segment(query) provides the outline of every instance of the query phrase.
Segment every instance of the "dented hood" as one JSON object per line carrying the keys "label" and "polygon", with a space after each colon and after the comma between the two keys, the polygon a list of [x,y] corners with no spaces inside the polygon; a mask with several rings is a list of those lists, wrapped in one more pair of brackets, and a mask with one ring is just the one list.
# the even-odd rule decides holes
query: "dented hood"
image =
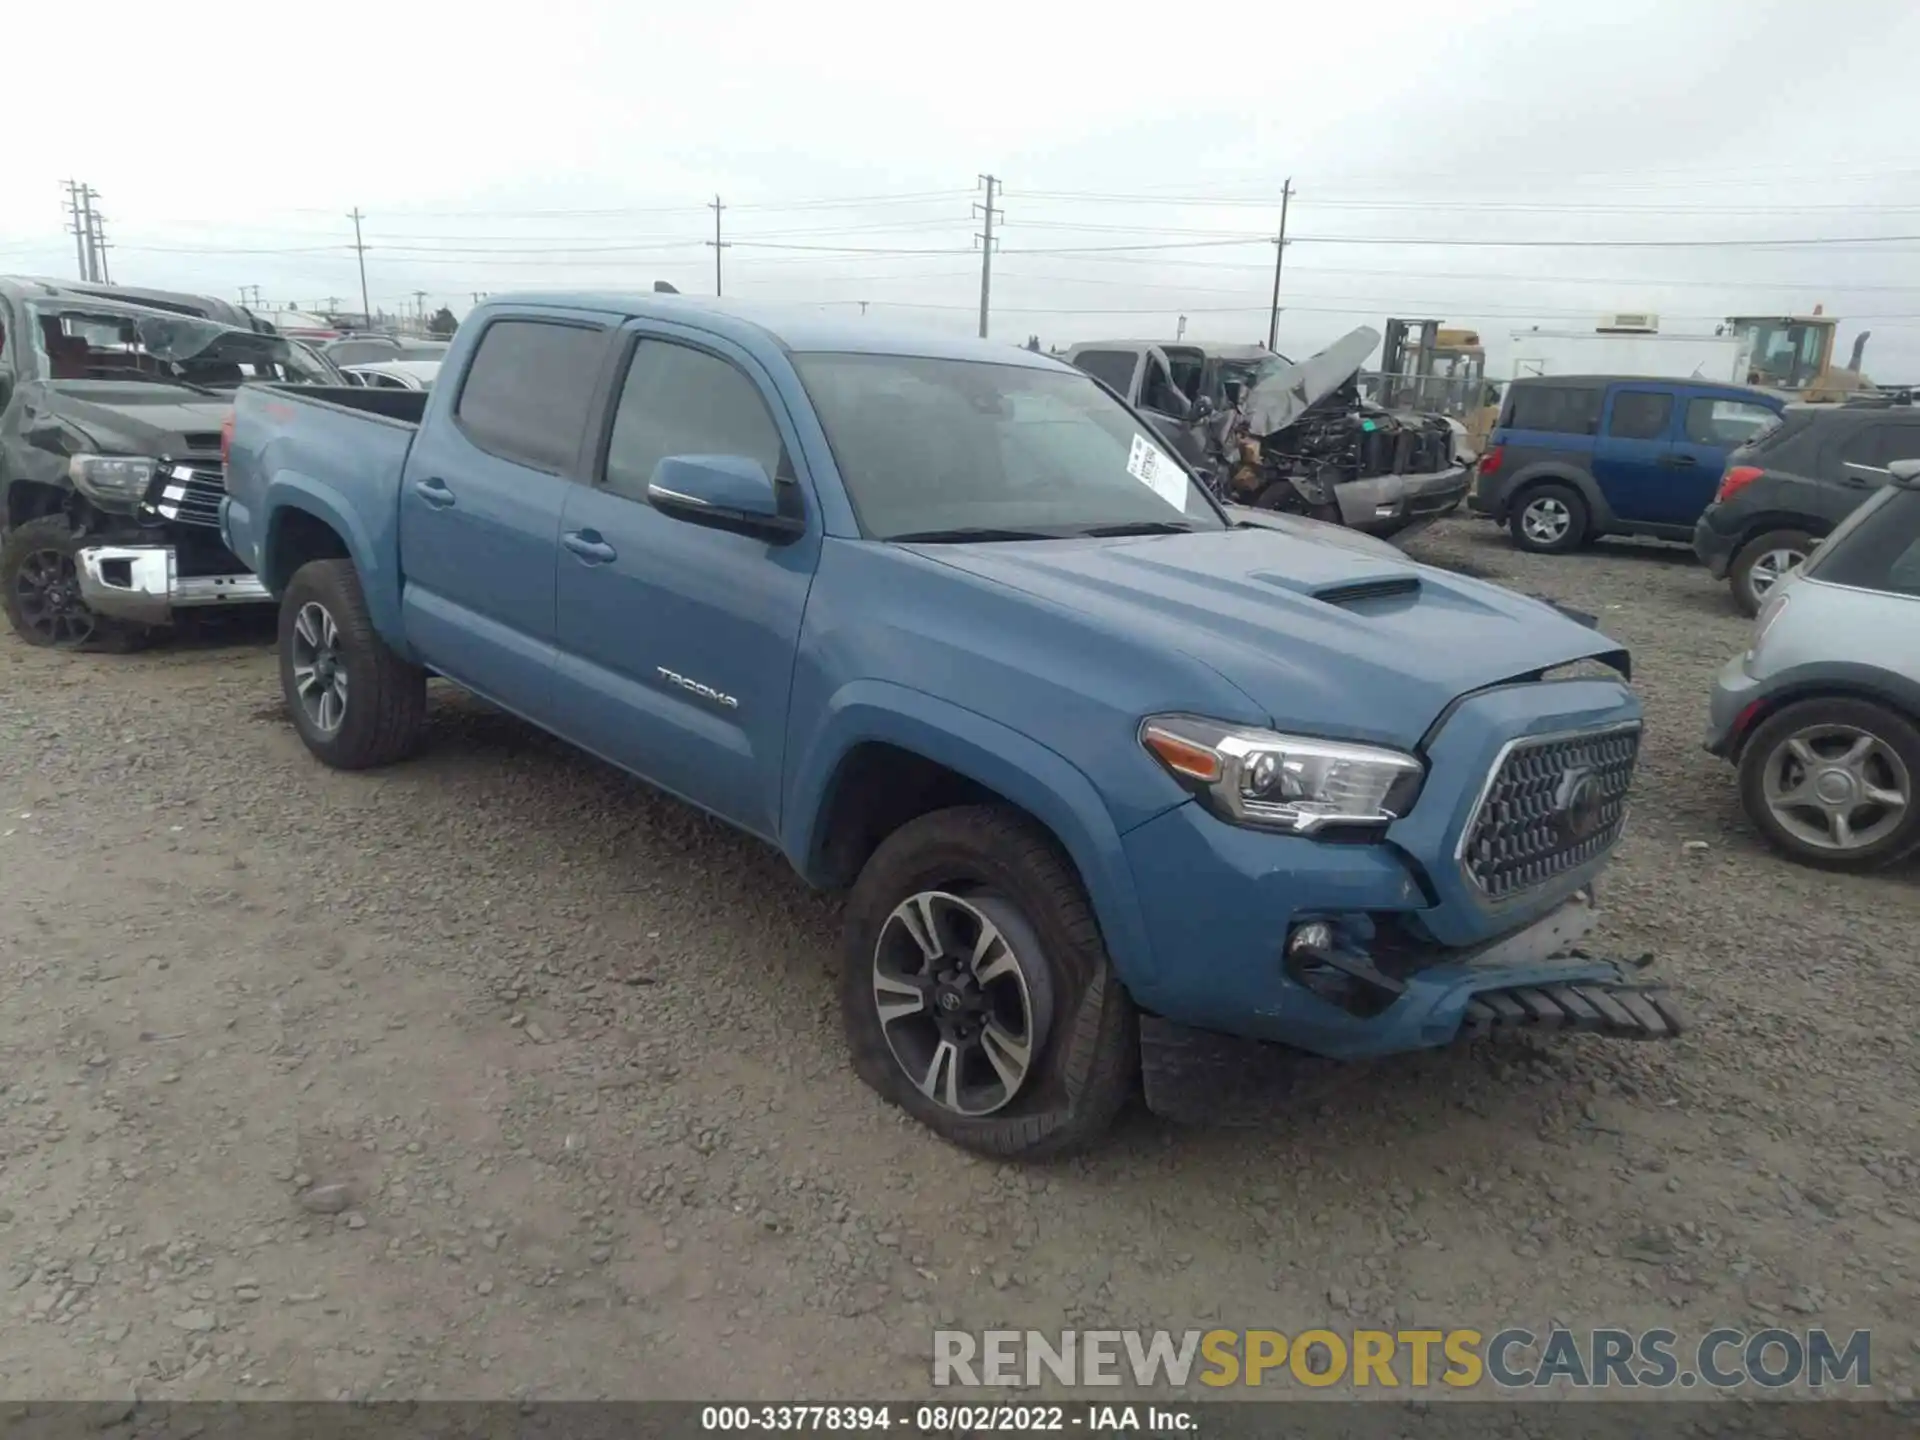
{"label": "dented hood", "polygon": [[1297,362],[1256,383],[1241,403],[1253,436],[1267,436],[1295,423],[1311,406],[1337,389],[1358,372],[1380,340],[1380,333],[1364,325],[1306,360]]}
{"label": "dented hood", "polygon": [[1369,554],[1264,527],[1141,539],[928,545],[920,553],[980,578],[1042,598],[1062,610],[1140,640],[1149,651],[1181,652],[1202,662],[1247,695],[1280,728],[1413,747],[1450,702],[1463,694],[1523,675],[1597,656],[1626,664],[1618,642],[1541,602],[1488,583],[1414,563],[1403,556]]}

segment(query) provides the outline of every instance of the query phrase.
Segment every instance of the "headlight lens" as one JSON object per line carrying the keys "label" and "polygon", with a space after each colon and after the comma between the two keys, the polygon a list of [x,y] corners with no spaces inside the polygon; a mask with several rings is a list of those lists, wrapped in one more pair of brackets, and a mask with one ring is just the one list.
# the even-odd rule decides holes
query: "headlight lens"
{"label": "headlight lens", "polygon": [[1380,825],[1408,813],[1424,778],[1424,765],[1410,754],[1379,747],[1288,735],[1178,715],[1149,717],[1141,726],[1140,743],[1178,780],[1199,795],[1223,818],[1237,824],[1304,834],[1339,825]]}
{"label": "headlight lens", "polygon": [[68,468],[69,476],[82,493],[103,505],[130,506],[138,503],[144,496],[157,468],[157,461],[150,458],[115,457],[82,454],[71,457]]}

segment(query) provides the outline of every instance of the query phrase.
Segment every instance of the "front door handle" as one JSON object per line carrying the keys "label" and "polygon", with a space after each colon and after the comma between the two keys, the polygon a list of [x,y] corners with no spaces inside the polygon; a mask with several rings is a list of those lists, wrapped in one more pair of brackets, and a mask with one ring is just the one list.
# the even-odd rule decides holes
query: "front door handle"
{"label": "front door handle", "polygon": [[617,560],[617,551],[601,537],[597,531],[590,529],[567,533],[562,537],[563,543],[569,550],[588,564],[604,564]]}
{"label": "front door handle", "polygon": [[1697,458],[1690,455],[1671,455],[1660,461],[1664,465],[1675,467],[1683,467],[1692,466],[1698,463]]}
{"label": "front door handle", "polygon": [[455,495],[445,482],[437,477],[433,477],[414,482],[413,491],[433,508],[442,509],[453,506],[456,502]]}

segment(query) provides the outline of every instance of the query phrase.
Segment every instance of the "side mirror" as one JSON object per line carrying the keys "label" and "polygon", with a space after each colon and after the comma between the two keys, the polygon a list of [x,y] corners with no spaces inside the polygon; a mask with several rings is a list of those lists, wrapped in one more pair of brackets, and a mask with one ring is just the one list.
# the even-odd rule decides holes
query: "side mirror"
{"label": "side mirror", "polygon": [[803,520],[781,512],[776,484],[758,461],[741,455],[681,455],[663,457],[656,465],[647,490],[649,502],[663,513],[688,522],[776,540],[792,539],[804,530]]}
{"label": "side mirror", "polygon": [[1194,421],[1203,421],[1216,413],[1216,408],[1212,399],[1207,396],[1202,396],[1192,403],[1189,418]]}
{"label": "side mirror", "polygon": [[1903,486],[1913,486],[1920,485],[1920,459],[1893,461],[1888,467],[1889,473],[1894,483]]}

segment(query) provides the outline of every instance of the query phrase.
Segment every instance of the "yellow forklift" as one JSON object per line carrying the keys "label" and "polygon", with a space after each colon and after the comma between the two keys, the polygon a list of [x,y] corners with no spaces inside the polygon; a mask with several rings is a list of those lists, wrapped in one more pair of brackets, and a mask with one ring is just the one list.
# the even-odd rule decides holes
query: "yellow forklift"
{"label": "yellow forklift", "polygon": [[1862,357],[1870,332],[1863,331],[1855,338],[1847,365],[1838,369],[1833,365],[1838,319],[1824,315],[1823,305],[1816,305],[1811,315],[1730,316],[1722,330],[1746,342],[1749,354],[1747,383],[1801,403],[1842,403],[1857,395],[1873,392],[1876,387],[1861,371]]}

